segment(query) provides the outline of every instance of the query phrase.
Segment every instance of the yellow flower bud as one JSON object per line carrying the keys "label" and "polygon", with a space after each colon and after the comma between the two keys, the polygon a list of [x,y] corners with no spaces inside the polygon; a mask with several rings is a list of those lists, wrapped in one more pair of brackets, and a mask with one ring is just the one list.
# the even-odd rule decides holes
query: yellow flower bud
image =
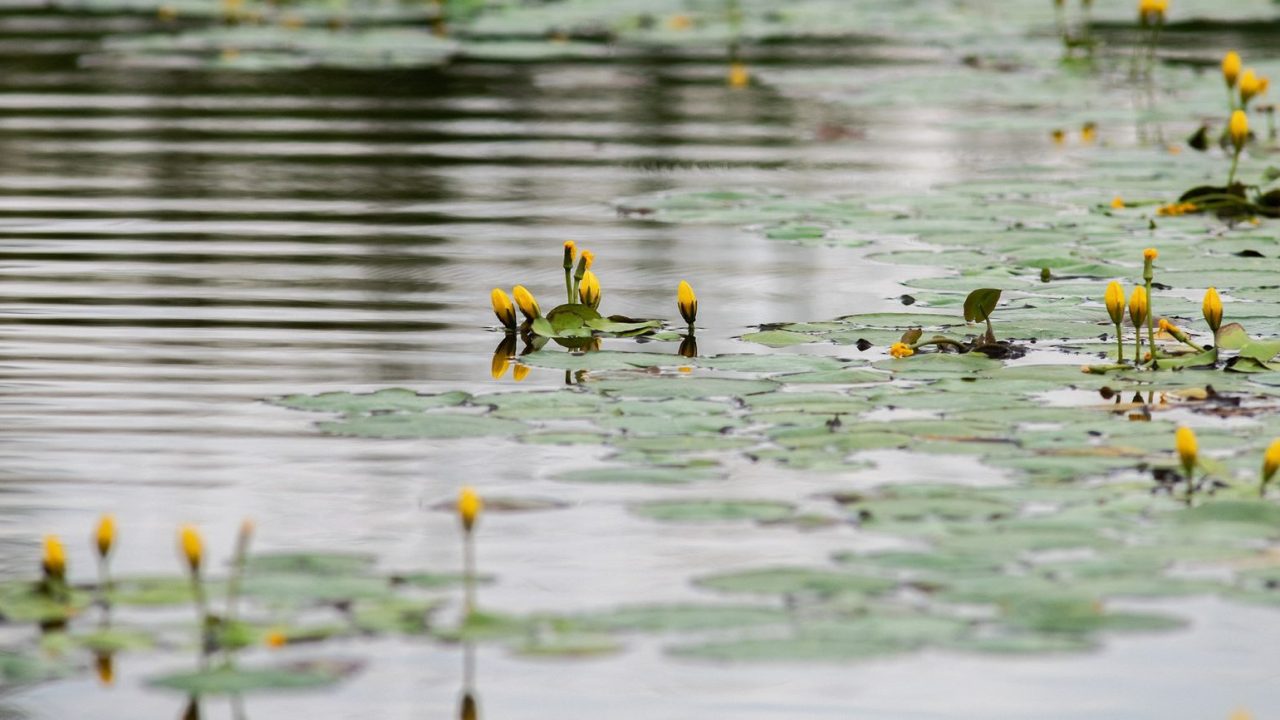
{"label": "yellow flower bud", "polygon": [[1264,454],[1262,469],[1262,479],[1264,484],[1268,483],[1272,478],[1280,467],[1280,439],[1277,439],[1269,445]]}
{"label": "yellow flower bud", "polygon": [[1121,283],[1117,281],[1112,281],[1107,287],[1104,298],[1107,309],[1113,323],[1117,325],[1121,324],[1123,320],[1125,308],[1125,295]]}
{"label": "yellow flower bud", "polygon": [[1253,97],[1258,94],[1260,87],[1260,80],[1253,69],[1246,69],[1240,76],[1238,81],[1241,104],[1246,106]]}
{"label": "yellow flower bud", "polygon": [[1111,209],[1121,209],[1125,208],[1125,202],[1122,197],[1117,195],[1113,199],[1111,202]]}
{"label": "yellow flower bud", "polygon": [[287,636],[282,632],[278,630],[275,630],[268,632],[264,639],[265,645],[273,649],[285,646],[288,642]]}
{"label": "yellow flower bud", "polygon": [[1186,426],[1178,428],[1175,434],[1175,445],[1184,471],[1189,478],[1196,466],[1198,451],[1198,444],[1194,432]]}
{"label": "yellow flower bud", "polygon": [[728,85],[732,88],[739,88],[746,87],[750,81],[750,73],[745,64],[739,61],[736,61],[731,64],[728,76]]}
{"label": "yellow flower bud", "polygon": [[1061,129],[1054,129],[1051,134],[1051,137],[1055,145],[1059,145],[1060,146],[1064,144],[1066,139],[1066,133]]}
{"label": "yellow flower bud", "polygon": [[1215,288],[1211,287],[1206,290],[1202,304],[1202,310],[1204,318],[1212,331],[1216,334],[1221,324],[1223,316],[1223,308],[1220,297]]}
{"label": "yellow flower bud", "polygon": [[586,268],[588,271],[592,267],[594,260],[594,253],[588,250],[582,250],[582,257]]}
{"label": "yellow flower bud", "polygon": [[1235,110],[1231,116],[1229,126],[1229,133],[1234,147],[1238,152],[1245,144],[1249,134],[1249,127],[1247,115],[1243,110]]}
{"label": "yellow flower bud", "polygon": [[1240,55],[1235,51],[1230,51],[1224,57],[1221,64],[1221,68],[1227,87],[1234,88],[1241,70],[1242,61]]}
{"label": "yellow flower bud", "polygon": [[1081,139],[1084,144],[1091,144],[1096,140],[1097,128],[1096,123],[1090,121],[1085,123],[1084,123],[1081,129]]}
{"label": "yellow flower bud", "polygon": [[1143,257],[1145,262],[1153,262],[1157,259],[1158,255],[1158,251],[1154,248],[1146,248],[1143,252]]}
{"label": "yellow flower bud", "polygon": [[697,297],[692,288],[686,281],[682,280],[678,286],[677,298],[679,311],[684,320],[691,326],[695,323],[697,314],[698,304]]}
{"label": "yellow flower bud", "polygon": [[1130,297],[1129,304],[1129,311],[1130,317],[1135,327],[1140,327],[1145,324],[1149,306],[1145,288],[1141,286],[1137,286],[1134,290]]}
{"label": "yellow flower bud", "polygon": [[602,295],[600,284],[596,275],[592,272],[588,270],[585,274],[579,286],[579,294],[581,303],[595,309],[599,307],[601,301]]}
{"label": "yellow flower bud", "polygon": [[65,577],[66,563],[65,549],[59,538],[55,535],[46,535],[44,539],[44,553],[42,561],[42,568],[47,577],[61,580]]}
{"label": "yellow flower bud", "polygon": [[113,655],[109,652],[95,653],[95,670],[101,685],[106,686],[111,686],[114,681]]}
{"label": "yellow flower bud", "polygon": [[509,329],[514,329],[516,326],[516,315],[514,306],[509,296],[504,291],[499,288],[494,288],[491,292],[491,302],[493,310],[495,314],[503,326]]}
{"label": "yellow flower bud", "polygon": [[466,532],[471,532],[483,507],[483,503],[479,495],[470,487],[463,487],[458,494],[457,508],[459,517]]}
{"label": "yellow flower bud", "polygon": [[181,527],[179,533],[179,544],[181,552],[193,574],[199,574],[202,560],[202,541],[198,531],[194,526],[188,524]]}
{"label": "yellow flower bud", "polygon": [[99,556],[104,559],[109,555],[113,546],[116,532],[116,526],[114,517],[108,514],[102,516],[97,527],[95,536],[96,544]]}
{"label": "yellow flower bud", "polygon": [[1172,333],[1177,331],[1178,329],[1165,318],[1160,318],[1158,325],[1159,331],[1163,333]]}
{"label": "yellow flower bud", "polygon": [[532,320],[541,316],[539,305],[531,292],[521,285],[518,285],[513,288],[513,294],[515,301],[521,312],[528,320]]}
{"label": "yellow flower bud", "polygon": [[896,342],[890,347],[889,352],[890,356],[894,358],[904,358],[912,356],[915,352],[913,348],[905,343],[901,342]]}
{"label": "yellow flower bud", "polygon": [[567,270],[571,269],[576,259],[576,242],[569,240],[564,242],[563,268]]}

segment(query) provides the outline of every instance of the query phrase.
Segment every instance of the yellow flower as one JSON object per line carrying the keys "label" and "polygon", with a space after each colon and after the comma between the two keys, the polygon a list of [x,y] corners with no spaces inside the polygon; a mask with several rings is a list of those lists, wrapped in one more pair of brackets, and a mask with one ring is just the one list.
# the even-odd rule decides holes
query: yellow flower
{"label": "yellow flower", "polygon": [[1186,426],[1178,428],[1175,434],[1175,445],[1184,471],[1189,478],[1192,474],[1197,462],[1198,444],[1194,432]]}
{"label": "yellow flower", "polygon": [[1258,94],[1261,86],[1260,80],[1253,69],[1246,69],[1240,76],[1238,82],[1241,101],[1242,105],[1246,106],[1253,97]]}
{"label": "yellow flower", "polygon": [[1112,281],[1108,286],[1105,293],[1104,300],[1109,314],[1114,324],[1118,325],[1122,323],[1124,315],[1125,303],[1125,297],[1122,285],[1117,281]]}
{"label": "yellow flower", "polygon": [[518,285],[513,288],[513,294],[515,301],[521,312],[528,320],[532,320],[541,316],[539,305],[531,292],[521,285]]}
{"label": "yellow flower", "polygon": [[1083,124],[1081,131],[1081,139],[1084,144],[1091,144],[1096,140],[1097,124],[1091,121]]}
{"label": "yellow flower", "polygon": [[1165,15],[1167,11],[1168,4],[1167,0],[1140,0],[1139,5],[1139,13],[1140,21],[1144,24],[1149,24],[1163,21]]}
{"label": "yellow flower", "polygon": [[579,288],[579,294],[581,303],[594,309],[598,308],[602,296],[600,284],[596,275],[591,270],[585,273]]}
{"label": "yellow flower", "polygon": [[1143,252],[1144,261],[1153,262],[1158,256],[1158,251],[1154,248],[1146,248]]}
{"label": "yellow flower", "polygon": [[1264,484],[1270,481],[1280,467],[1280,439],[1277,439],[1269,445],[1264,454],[1262,469],[1262,479]]}
{"label": "yellow flower", "polygon": [[1122,197],[1117,195],[1113,199],[1111,202],[1111,208],[1116,209],[1121,209],[1125,208],[1125,203]]}
{"label": "yellow flower", "polygon": [[894,358],[904,358],[912,356],[915,352],[913,348],[905,343],[901,342],[896,342],[890,347],[889,352],[890,356]]}
{"label": "yellow flower", "polygon": [[693,21],[690,16],[682,14],[678,14],[670,17],[667,22],[668,29],[675,31],[684,31],[693,27]]}
{"label": "yellow flower", "polygon": [[1202,304],[1202,311],[1205,321],[1216,335],[1221,324],[1223,316],[1223,306],[1219,295],[1214,287],[1209,287],[1205,293]]}
{"label": "yellow flower", "polygon": [[576,244],[573,240],[564,241],[564,252],[563,267],[567,270],[571,268],[576,259]]}
{"label": "yellow flower", "polygon": [[1161,318],[1158,323],[1158,328],[1161,333],[1171,333],[1177,330],[1176,326],[1172,325],[1166,318]]}
{"label": "yellow flower", "polygon": [[180,548],[189,568],[193,574],[199,574],[202,558],[202,541],[198,531],[194,526],[188,524],[181,526],[179,534]]}
{"label": "yellow flower", "polygon": [[467,533],[471,532],[483,506],[482,498],[469,486],[460,490],[457,502],[457,510],[464,529]]}
{"label": "yellow flower", "polygon": [[1235,88],[1241,69],[1242,62],[1240,55],[1235,51],[1230,51],[1224,57],[1221,64],[1221,67],[1224,79],[1229,88]]}
{"label": "yellow flower", "polygon": [[1051,134],[1054,143],[1060,146],[1065,143],[1066,135],[1064,131],[1060,129],[1054,129]]}
{"label": "yellow flower", "polygon": [[59,538],[55,535],[46,535],[44,539],[44,553],[42,561],[42,568],[47,577],[59,579],[65,578],[66,558],[65,549]]}
{"label": "yellow flower", "polygon": [[100,557],[105,559],[109,554],[113,546],[116,532],[116,525],[114,517],[108,514],[102,516],[97,527],[95,536],[97,549]]}
{"label": "yellow flower", "polygon": [[1173,203],[1162,206],[1157,209],[1157,215],[1162,216],[1180,216],[1189,213],[1194,213],[1199,211],[1199,206],[1192,202],[1183,202],[1179,203]]}
{"label": "yellow flower", "polygon": [[266,634],[264,641],[269,648],[278,648],[282,647],[288,643],[288,639],[284,633],[278,630],[274,630]]}
{"label": "yellow flower", "polygon": [[499,288],[494,288],[491,292],[491,302],[493,310],[502,325],[509,329],[514,329],[516,325],[516,315],[514,306],[509,296],[504,291]]}
{"label": "yellow flower", "polygon": [[1249,134],[1249,126],[1247,116],[1243,110],[1235,110],[1231,116],[1229,126],[1229,132],[1234,147],[1238,151],[1244,146]]}
{"label": "yellow flower", "polygon": [[728,85],[732,88],[739,88],[746,87],[750,81],[750,74],[745,64],[739,61],[736,61],[731,64],[728,76]]}
{"label": "yellow flower", "polygon": [[1129,304],[1129,311],[1130,317],[1135,327],[1141,327],[1145,322],[1149,307],[1147,295],[1144,287],[1138,286],[1134,290],[1130,297]]}
{"label": "yellow flower", "polygon": [[678,287],[677,298],[679,311],[684,320],[691,326],[695,323],[697,314],[698,304],[697,298],[691,286],[686,281],[681,280]]}
{"label": "yellow flower", "polygon": [[585,264],[585,268],[588,270],[591,268],[594,262],[594,253],[588,250],[583,250],[581,255],[583,260]]}

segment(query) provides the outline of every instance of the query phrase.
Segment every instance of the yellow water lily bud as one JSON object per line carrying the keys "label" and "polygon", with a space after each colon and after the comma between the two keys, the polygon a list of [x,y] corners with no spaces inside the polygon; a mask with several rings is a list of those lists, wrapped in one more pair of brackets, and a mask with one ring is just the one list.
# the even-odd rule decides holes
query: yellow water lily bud
{"label": "yellow water lily bud", "polygon": [[1145,322],[1149,307],[1147,295],[1144,287],[1140,286],[1134,288],[1128,304],[1130,317],[1135,327],[1141,327]]}
{"label": "yellow water lily bud", "polygon": [[1216,334],[1221,324],[1223,316],[1223,307],[1219,295],[1214,287],[1211,287],[1206,290],[1202,304],[1202,310],[1204,318],[1212,331]]}
{"label": "yellow water lily bud", "polygon": [[1117,195],[1113,199],[1111,202],[1111,209],[1122,209],[1126,207],[1125,202],[1122,197]]}
{"label": "yellow water lily bud", "polygon": [[516,315],[514,306],[510,297],[501,288],[494,288],[491,292],[491,302],[494,313],[504,327],[513,330],[516,326]]}
{"label": "yellow water lily bud", "polygon": [[601,301],[602,295],[600,284],[596,275],[592,272],[588,270],[585,274],[579,286],[579,294],[581,303],[594,309],[598,308]]}
{"label": "yellow water lily bud", "polygon": [[113,654],[108,652],[95,653],[95,670],[101,686],[111,686],[114,681],[114,673]]}
{"label": "yellow water lily bud", "polygon": [[63,579],[65,575],[66,565],[66,555],[64,546],[56,535],[46,535],[44,539],[44,552],[42,560],[42,569],[48,578]]}
{"label": "yellow water lily bud", "polygon": [[1247,140],[1249,132],[1249,125],[1247,116],[1245,112],[1241,110],[1235,110],[1231,116],[1229,126],[1229,132],[1233,145],[1238,152],[1245,144]]}
{"label": "yellow water lily bud", "polygon": [[1241,67],[1242,63],[1240,55],[1235,51],[1229,51],[1224,57],[1221,63],[1222,74],[1228,87],[1234,88],[1241,71]]}
{"label": "yellow water lily bud", "polygon": [[594,253],[588,250],[582,250],[582,257],[586,269],[590,270],[594,262]]}
{"label": "yellow water lily bud", "polygon": [[1145,25],[1163,22],[1167,10],[1168,4],[1167,0],[1140,0],[1139,5],[1139,18],[1141,23]]}
{"label": "yellow water lily bud", "polygon": [[569,240],[564,242],[563,268],[567,270],[571,269],[576,259],[576,242]]}
{"label": "yellow water lily bud", "polygon": [[736,61],[731,64],[727,80],[729,87],[734,88],[739,88],[746,87],[750,81],[750,74],[745,64],[739,61]]}
{"label": "yellow water lily bud", "polygon": [[199,574],[202,560],[202,540],[197,529],[192,525],[188,524],[181,527],[179,533],[179,546],[182,554],[193,574]]}
{"label": "yellow water lily bud", "polygon": [[287,636],[282,632],[278,630],[274,630],[267,633],[263,640],[266,646],[274,649],[284,647],[288,642]]}
{"label": "yellow water lily bud", "polygon": [[1123,320],[1125,308],[1125,295],[1121,283],[1117,281],[1112,281],[1107,287],[1104,298],[1107,309],[1113,323],[1117,325],[1121,324]]}
{"label": "yellow water lily bud", "polygon": [[1253,97],[1259,92],[1260,86],[1260,80],[1253,69],[1246,69],[1240,76],[1238,82],[1240,96],[1242,105],[1246,106]]}
{"label": "yellow water lily bud", "polygon": [[691,286],[686,281],[682,280],[678,286],[677,298],[679,311],[684,320],[691,326],[695,323],[697,314],[698,304],[697,298]]}
{"label": "yellow water lily bud", "polygon": [[1195,433],[1189,428],[1184,426],[1177,429],[1175,435],[1175,445],[1184,471],[1189,478],[1196,466],[1198,451],[1198,445]]}
{"label": "yellow water lily bud", "polygon": [[539,305],[531,292],[521,285],[518,285],[513,288],[513,294],[515,301],[521,312],[528,320],[532,320],[541,316]]}
{"label": "yellow water lily bud", "polygon": [[1262,479],[1264,484],[1268,483],[1272,478],[1280,467],[1280,439],[1277,439],[1269,445],[1264,454],[1262,469]]}
{"label": "yellow water lily bud", "polygon": [[457,510],[465,532],[471,532],[484,504],[480,497],[470,486],[460,489],[457,504]]}
{"label": "yellow water lily bud", "polygon": [[1158,255],[1158,251],[1154,248],[1146,248],[1143,252],[1143,257],[1145,262],[1153,262],[1157,259]]}
{"label": "yellow water lily bud", "polygon": [[1051,134],[1052,139],[1055,144],[1060,146],[1064,144],[1066,139],[1066,133],[1061,129],[1054,129]]}
{"label": "yellow water lily bud", "polygon": [[116,532],[116,525],[114,517],[108,514],[101,517],[96,529],[95,538],[97,550],[100,557],[104,559],[109,555],[113,546]]}
{"label": "yellow water lily bud", "polygon": [[894,358],[902,358],[909,357],[915,354],[914,349],[908,344],[901,342],[896,342],[890,347],[889,352],[890,356]]}
{"label": "yellow water lily bud", "polygon": [[1091,144],[1096,140],[1097,126],[1095,122],[1091,121],[1084,123],[1081,129],[1081,141],[1086,144]]}

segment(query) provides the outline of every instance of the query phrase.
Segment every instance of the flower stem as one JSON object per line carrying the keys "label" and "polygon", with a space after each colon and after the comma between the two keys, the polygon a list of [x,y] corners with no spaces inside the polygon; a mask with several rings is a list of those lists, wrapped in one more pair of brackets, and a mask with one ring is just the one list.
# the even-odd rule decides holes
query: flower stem
{"label": "flower stem", "polygon": [[1124,360],[1122,325],[1117,322],[1116,327],[1117,357],[1117,362],[1123,364]]}
{"label": "flower stem", "polygon": [[567,303],[570,304],[574,303],[572,276],[571,268],[567,267],[565,269],[565,275],[567,298]]}
{"label": "flower stem", "polygon": [[1145,280],[1145,287],[1148,301],[1147,320],[1148,339],[1151,356],[1152,369],[1156,367],[1156,345],[1154,339],[1154,314],[1151,309],[1152,287],[1151,289],[1152,281],[1148,276]]}
{"label": "flower stem", "polygon": [[1234,152],[1228,180],[1227,184],[1228,190],[1229,190],[1233,183],[1237,169],[1240,152],[1241,148],[1237,147]]}

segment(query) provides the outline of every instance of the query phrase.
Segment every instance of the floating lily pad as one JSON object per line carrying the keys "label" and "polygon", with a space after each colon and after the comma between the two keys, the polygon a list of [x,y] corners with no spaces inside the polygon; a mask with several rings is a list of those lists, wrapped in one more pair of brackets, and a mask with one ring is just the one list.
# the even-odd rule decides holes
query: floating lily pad
{"label": "floating lily pad", "polygon": [[789,503],[759,500],[670,500],[668,501],[655,501],[633,505],[632,510],[638,514],[652,519],[670,522],[711,522],[744,520],[767,521],[779,520],[790,516],[794,509]]}
{"label": "floating lily pad", "polygon": [[355,394],[347,392],[333,392],[316,395],[292,395],[277,399],[277,404],[300,410],[341,413],[351,415],[379,412],[404,411],[423,411],[436,408],[451,407],[463,404],[472,397],[467,393],[455,391],[425,396],[404,388],[389,388],[377,392],[365,394]]}
{"label": "floating lily pad", "polygon": [[801,593],[828,595],[844,593],[873,594],[886,592],[897,586],[896,582],[888,578],[862,575],[845,572],[803,568],[783,568],[769,568],[703,577],[695,581],[699,586],[723,592],[774,595]]}
{"label": "floating lily pad", "polygon": [[255,692],[315,689],[330,686],[352,675],[363,666],[357,661],[335,660],[312,660],[271,666],[243,667],[224,666],[202,671],[161,676],[148,681],[151,685],[181,691],[195,695],[237,695]]}

